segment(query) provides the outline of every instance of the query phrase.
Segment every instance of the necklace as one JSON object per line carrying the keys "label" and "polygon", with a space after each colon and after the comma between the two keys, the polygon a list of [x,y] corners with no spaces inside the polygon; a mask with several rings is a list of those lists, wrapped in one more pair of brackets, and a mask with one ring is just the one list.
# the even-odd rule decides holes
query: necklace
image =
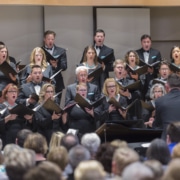
{"label": "necklace", "polygon": [[94,63],[93,65],[88,65],[88,63],[86,63],[86,67],[90,68],[92,68],[90,69],[95,68],[95,67]]}

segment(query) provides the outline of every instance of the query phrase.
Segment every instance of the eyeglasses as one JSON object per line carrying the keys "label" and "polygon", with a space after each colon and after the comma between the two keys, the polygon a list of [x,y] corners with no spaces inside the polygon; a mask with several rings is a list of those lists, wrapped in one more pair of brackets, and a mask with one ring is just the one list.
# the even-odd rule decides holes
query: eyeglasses
{"label": "eyeglasses", "polygon": [[84,92],[88,90],[86,89],[80,89],[77,91],[81,91]]}
{"label": "eyeglasses", "polygon": [[17,91],[8,91],[6,92],[13,93],[17,93]]}
{"label": "eyeglasses", "polygon": [[46,93],[54,93],[54,91],[46,91]]}
{"label": "eyeglasses", "polygon": [[154,91],[154,93],[162,93],[164,91]]}
{"label": "eyeglasses", "polygon": [[112,86],[107,86],[107,88],[113,88],[117,86],[114,85],[110,85]]}
{"label": "eyeglasses", "polygon": [[80,74],[79,77],[87,77],[87,74]]}

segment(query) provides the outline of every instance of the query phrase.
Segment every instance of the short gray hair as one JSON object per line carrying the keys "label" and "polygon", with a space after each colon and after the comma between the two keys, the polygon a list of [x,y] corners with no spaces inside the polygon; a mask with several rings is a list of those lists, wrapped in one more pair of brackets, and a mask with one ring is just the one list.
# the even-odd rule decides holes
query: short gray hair
{"label": "short gray hair", "polygon": [[88,75],[88,68],[85,66],[78,66],[75,71],[76,76],[77,75],[81,72],[79,71],[86,71]]}

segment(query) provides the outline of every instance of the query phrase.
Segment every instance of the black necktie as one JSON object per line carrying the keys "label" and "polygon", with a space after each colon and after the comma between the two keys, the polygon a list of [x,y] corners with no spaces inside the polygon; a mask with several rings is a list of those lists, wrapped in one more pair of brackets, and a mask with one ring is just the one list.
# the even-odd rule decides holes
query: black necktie
{"label": "black necktie", "polygon": [[48,48],[46,47],[47,50],[52,50],[54,48]]}

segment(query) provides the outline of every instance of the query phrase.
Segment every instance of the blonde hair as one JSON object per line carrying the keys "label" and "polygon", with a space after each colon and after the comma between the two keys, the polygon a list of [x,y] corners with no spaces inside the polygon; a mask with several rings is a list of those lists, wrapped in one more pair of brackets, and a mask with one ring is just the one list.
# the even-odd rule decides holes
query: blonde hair
{"label": "blonde hair", "polygon": [[57,132],[55,132],[52,134],[49,146],[50,152],[53,148],[58,147],[59,147],[61,143],[61,140],[62,138],[65,134],[59,131]]}
{"label": "blonde hair", "polygon": [[107,87],[107,83],[112,82],[114,82],[116,87],[116,91],[115,95],[117,95],[119,92],[119,86],[115,80],[114,78],[107,78],[104,83],[103,86],[103,87],[102,91],[104,95],[108,96]]}
{"label": "blonde hair", "polygon": [[42,70],[45,70],[47,67],[48,66],[45,53],[43,49],[39,47],[36,47],[36,49],[35,47],[31,53],[30,58],[30,67],[32,68],[33,65],[35,65],[35,56],[36,52],[41,53],[43,57],[42,59],[41,66]]}
{"label": "blonde hair", "polygon": [[105,172],[103,167],[101,163],[95,160],[90,160],[88,161],[84,161],[79,164],[75,170],[74,176],[75,178],[75,180],[104,180],[105,178]]}
{"label": "blonde hair", "polygon": [[51,83],[47,83],[43,85],[40,91],[39,96],[39,101],[40,103],[44,101],[44,97],[47,89],[48,87],[52,87],[53,89],[53,94],[55,94],[55,89],[54,85],[50,84]]}
{"label": "blonde hair", "polygon": [[122,64],[125,69],[126,65],[126,64],[124,60],[120,59],[116,59],[113,64],[113,68],[115,68],[118,64]]}

